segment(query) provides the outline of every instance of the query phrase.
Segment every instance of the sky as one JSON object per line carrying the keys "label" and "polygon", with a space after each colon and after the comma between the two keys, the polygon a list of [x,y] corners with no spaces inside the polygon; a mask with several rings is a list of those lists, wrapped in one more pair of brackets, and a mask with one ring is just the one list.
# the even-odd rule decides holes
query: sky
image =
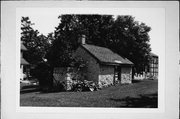
{"label": "sky", "polygon": [[24,8],[20,10],[18,11],[20,11],[18,15],[19,17],[23,16],[27,16],[30,18],[31,22],[35,23],[34,27],[33,28],[38,30],[41,33],[45,35],[49,34],[47,33],[53,32],[60,22],[60,20],[58,18],[59,15],[64,14],[100,14],[119,15],[131,15],[136,18],[134,19],[137,21],[142,22],[151,27],[151,31],[149,33],[152,52],[158,55],[162,50],[160,46],[160,44],[164,45],[166,44],[162,44],[162,40],[165,40],[165,9],[161,8],[112,8],[114,9],[110,8]]}

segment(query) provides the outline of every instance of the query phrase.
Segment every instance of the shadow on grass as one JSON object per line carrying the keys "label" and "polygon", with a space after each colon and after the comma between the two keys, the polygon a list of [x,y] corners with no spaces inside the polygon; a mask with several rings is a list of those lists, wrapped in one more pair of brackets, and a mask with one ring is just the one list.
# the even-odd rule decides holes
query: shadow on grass
{"label": "shadow on grass", "polygon": [[38,88],[40,86],[36,85],[25,85],[27,86],[23,86],[22,85],[21,90],[26,89],[34,88]]}
{"label": "shadow on grass", "polygon": [[143,81],[134,79],[133,81],[132,79],[132,83],[138,83]]}
{"label": "shadow on grass", "polygon": [[28,89],[20,90],[20,94],[30,93],[33,92],[37,92],[41,90],[38,88],[30,88],[32,89]]}
{"label": "shadow on grass", "polygon": [[117,102],[121,102],[121,105],[116,107],[128,107],[126,108],[130,107],[133,108],[131,107],[140,108],[157,108],[158,106],[158,100],[157,93],[154,93],[152,94],[138,95],[140,96],[136,98],[127,96],[126,98],[122,99],[116,99],[110,98],[110,100]]}
{"label": "shadow on grass", "polygon": [[40,89],[38,85],[25,85],[27,86],[22,86],[20,90],[20,94],[22,94],[34,92],[40,91]]}

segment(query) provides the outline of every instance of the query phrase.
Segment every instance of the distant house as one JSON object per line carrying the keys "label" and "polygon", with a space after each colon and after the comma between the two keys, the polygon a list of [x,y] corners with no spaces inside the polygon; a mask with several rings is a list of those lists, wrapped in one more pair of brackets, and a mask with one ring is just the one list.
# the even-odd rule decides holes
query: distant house
{"label": "distant house", "polygon": [[26,48],[22,43],[21,45],[21,56],[20,69],[21,72],[20,77],[21,75],[20,79],[23,80],[24,80],[24,79],[27,75],[27,70],[26,72],[27,68],[26,68],[29,64],[23,57],[23,53],[28,50]]}
{"label": "distant house", "polygon": [[159,61],[158,55],[155,54],[151,52],[150,55],[150,60],[149,64],[144,67],[144,70],[142,74],[136,74],[134,75],[134,79],[142,80],[145,79],[150,79],[148,78],[153,79],[158,79],[158,67],[159,63],[158,59]]}
{"label": "distant house", "polygon": [[82,39],[82,43],[76,51],[75,54],[75,56],[82,57],[85,61],[89,62],[86,64],[88,65],[87,68],[86,74],[87,80],[91,80],[95,82],[100,87],[102,87],[108,85],[113,85],[117,82],[119,82],[123,84],[126,83],[131,83],[132,81],[132,69],[133,63],[129,60],[126,58],[120,56],[109,49],[104,47],[101,47],[93,45],[85,44],[85,39]]}
{"label": "distant house", "polygon": [[152,76],[157,79],[158,77],[158,56],[156,54],[152,53],[150,53],[151,59],[149,64],[148,73]]}

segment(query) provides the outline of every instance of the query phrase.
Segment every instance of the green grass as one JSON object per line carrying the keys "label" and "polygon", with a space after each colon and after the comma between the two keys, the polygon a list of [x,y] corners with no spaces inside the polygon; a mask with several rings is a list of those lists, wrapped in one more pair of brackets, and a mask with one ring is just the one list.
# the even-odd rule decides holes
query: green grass
{"label": "green grass", "polygon": [[157,95],[158,85],[157,80],[143,80],[145,81],[141,81],[130,84],[125,85],[121,85],[119,84],[115,86],[108,87],[98,91],[90,92],[66,92],[46,93],[37,92],[25,93],[20,95],[20,105],[23,106],[44,106],[49,107],[47,106],[58,107],[146,107],[154,108],[157,107]]}

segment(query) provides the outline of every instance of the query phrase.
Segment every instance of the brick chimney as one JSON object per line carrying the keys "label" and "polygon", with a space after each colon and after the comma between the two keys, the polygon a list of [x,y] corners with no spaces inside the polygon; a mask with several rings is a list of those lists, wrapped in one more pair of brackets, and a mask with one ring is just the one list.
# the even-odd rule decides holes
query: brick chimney
{"label": "brick chimney", "polygon": [[85,35],[81,35],[80,40],[79,38],[79,42],[81,45],[85,45],[86,43],[86,36]]}

